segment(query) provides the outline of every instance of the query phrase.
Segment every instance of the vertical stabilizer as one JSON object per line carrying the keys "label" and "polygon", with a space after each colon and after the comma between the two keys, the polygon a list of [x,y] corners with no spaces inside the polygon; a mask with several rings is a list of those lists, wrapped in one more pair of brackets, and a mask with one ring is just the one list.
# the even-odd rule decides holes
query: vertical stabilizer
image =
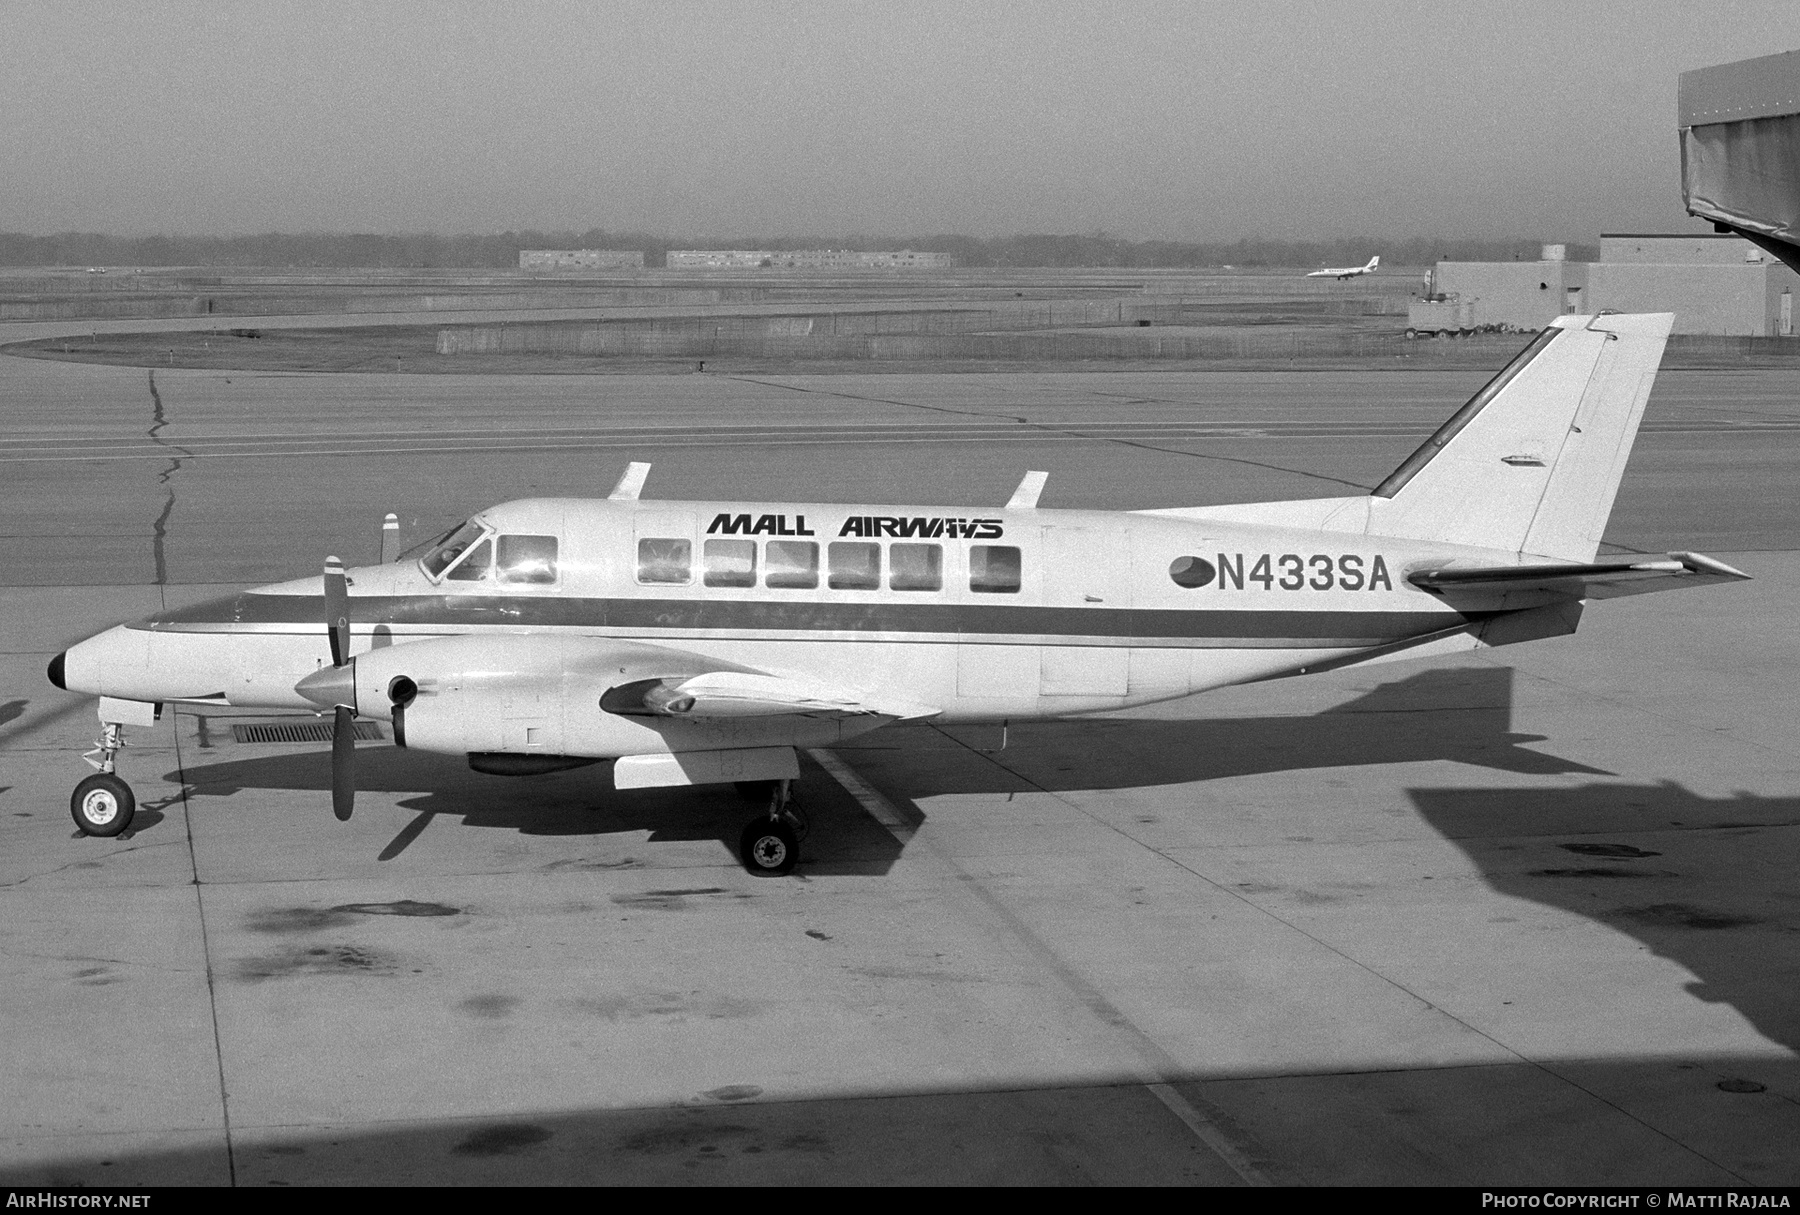
{"label": "vertical stabilizer", "polygon": [[1672,313],[1558,318],[1372,493],[1368,532],[1491,548],[1572,561],[1592,561],[1603,533],[1673,320]]}

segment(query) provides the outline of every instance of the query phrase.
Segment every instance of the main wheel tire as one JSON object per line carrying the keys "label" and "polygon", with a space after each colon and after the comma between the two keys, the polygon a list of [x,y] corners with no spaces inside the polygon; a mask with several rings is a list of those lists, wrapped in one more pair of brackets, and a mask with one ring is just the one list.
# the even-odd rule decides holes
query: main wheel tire
{"label": "main wheel tire", "polygon": [[87,835],[101,837],[117,836],[129,827],[135,812],[135,796],[125,781],[110,773],[97,773],[86,778],[77,785],[71,797],[71,813],[77,827]]}
{"label": "main wheel tire", "polygon": [[760,817],[746,825],[740,837],[740,856],[748,871],[758,876],[783,876],[792,871],[799,857],[799,846],[793,830],[783,821]]}

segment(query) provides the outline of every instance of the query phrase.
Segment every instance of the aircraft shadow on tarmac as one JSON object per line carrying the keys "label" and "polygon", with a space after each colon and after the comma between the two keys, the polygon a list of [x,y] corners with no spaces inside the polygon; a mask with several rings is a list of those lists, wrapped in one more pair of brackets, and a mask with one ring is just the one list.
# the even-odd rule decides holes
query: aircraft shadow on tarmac
{"label": "aircraft shadow on tarmac", "polygon": [[[1381,685],[1362,696],[1317,714],[1165,721],[1098,719],[1037,723],[1012,729],[1008,749],[996,753],[985,777],[956,764],[921,765],[907,774],[919,782],[902,790],[915,798],[945,793],[1015,789],[1084,790],[1149,787],[1282,772],[1444,760],[1524,774],[1544,775],[1612,773],[1525,746],[1551,739],[1512,731],[1513,670],[1501,666],[1429,670]],[[992,747],[999,739],[992,727],[955,727],[942,732],[972,748]],[[1014,773],[1029,774],[1029,785]]]}
{"label": "aircraft shadow on tarmac", "polygon": [[[396,805],[415,813],[380,852],[379,860],[395,860],[438,819],[453,819],[466,827],[499,829],[532,836],[597,837],[643,832],[651,842],[716,841],[734,851],[739,831],[758,809],[727,785],[614,791],[604,763],[567,772],[527,777],[500,777],[471,772],[457,758],[404,751],[391,747],[363,746],[357,753],[358,817],[382,812],[377,802],[382,794],[402,794]],[[884,874],[900,854],[901,844],[810,763],[804,766],[799,798],[813,826],[802,853],[810,874]],[[167,774],[166,780],[184,782],[190,799],[230,798],[254,790],[316,791],[322,831],[329,829],[329,753],[311,749],[248,759],[194,764]]]}
{"label": "aircraft shadow on tarmac", "polygon": [[[1127,788],[1194,783],[1223,777],[1319,768],[1446,760],[1529,774],[1605,773],[1525,746],[1544,739],[1511,731],[1512,670],[1483,667],[1427,671],[1389,683],[1321,714],[1189,721],[1104,720],[1039,723],[1012,730],[1012,745],[992,762],[979,751],[994,728],[895,728],[844,754],[883,757],[883,785],[915,823],[926,816],[917,803],[943,794]],[[398,804],[417,813],[382,850],[381,860],[397,858],[439,816],[461,819],[462,824],[548,836],[587,836],[646,831],[651,841],[714,840],[732,846],[750,808],[731,790],[713,787],[614,792],[602,765],[539,777],[505,778],[472,773],[452,758],[406,752],[388,746],[358,750],[357,783],[366,807],[379,794],[405,794]],[[799,789],[814,827],[803,853],[811,873],[885,874],[904,846],[808,760]],[[247,790],[305,790],[326,798],[330,785],[327,753],[312,750],[191,764],[165,778],[185,784],[193,798],[228,798]]]}
{"label": "aircraft shadow on tarmac", "polygon": [[[1800,968],[1800,903],[1792,879],[1800,861],[1793,825],[1800,824],[1800,797],[1703,797],[1674,782],[1655,784],[1592,784],[1570,789],[1414,789],[1407,791],[1425,820],[1470,857],[1493,890],[1595,920],[1636,939],[1698,977],[1686,989],[1702,1002],[1730,1004],[1769,1040],[1800,1051],[1800,1007],[1792,997]],[[1543,848],[1522,849],[1516,837],[1552,838],[1566,831],[1558,847],[1564,855],[1546,863]]]}

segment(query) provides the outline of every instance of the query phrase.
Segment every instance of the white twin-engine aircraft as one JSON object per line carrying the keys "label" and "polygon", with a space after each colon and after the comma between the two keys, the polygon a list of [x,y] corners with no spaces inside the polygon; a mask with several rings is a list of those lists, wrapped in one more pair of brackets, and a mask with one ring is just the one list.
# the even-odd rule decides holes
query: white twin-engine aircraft
{"label": "white twin-engine aircraft", "polygon": [[1307,273],[1306,277],[1332,277],[1343,280],[1359,276],[1371,274],[1378,268],[1380,259],[1378,255],[1370,259],[1365,265],[1357,267],[1326,268]]}
{"label": "white twin-engine aircraft", "polygon": [[798,747],[830,746],[896,721],[997,722],[1059,717],[1191,696],[1213,688],[1377,660],[1509,644],[1574,632],[1586,600],[1747,577],[1692,553],[1594,560],[1673,317],[1605,315],[1557,319],[1367,496],[1122,513],[1037,509],[1045,473],[1029,472],[1004,509],[639,500],[648,465],[632,464],[609,499],[523,499],[480,512],[417,561],[344,569],[330,557],[324,573],[114,627],[56,656],[48,671],[55,686],[98,695],[103,734],[71,802],[75,821],[89,835],[116,835],[129,823],[135,800],[112,766],[126,725],[152,725],[165,703],[333,713],[333,809],[350,817],[356,717],[389,721],[396,746],[465,756],[478,772],[531,775],[611,759],[618,789],[734,781],[769,801],[739,842],[752,872],[785,873],[794,865],[806,823],[787,799]]}

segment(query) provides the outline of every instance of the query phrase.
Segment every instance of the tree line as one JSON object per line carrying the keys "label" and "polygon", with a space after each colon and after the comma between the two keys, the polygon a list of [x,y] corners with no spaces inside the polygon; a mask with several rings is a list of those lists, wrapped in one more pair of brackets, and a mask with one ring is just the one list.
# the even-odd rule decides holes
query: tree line
{"label": "tree line", "polygon": [[[520,249],[607,249],[643,251],[646,267],[661,267],[666,250],[693,248],[912,250],[951,253],[967,267],[1253,268],[1359,264],[1377,253],[1390,265],[1421,265],[1443,260],[1476,261],[1536,260],[1541,247],[1537,240],[1458,240],[1428,237],[1384,239],[1371,236],[1310,240],[1241,239],[1233,242],[1135,241],[1107,234],[1021,234],[989,238],[960,235],[900,236],[885,234],[776,236],[751,234],[667,236],[593,228],[585,231],[511,231],[488,234],[273,233],[231,236],[125,236],[73,232],[42,236],[0,232],[0,266],[249,266],[271,268],[392,268],[515,269]],[[1568,256],[1579,261],[1597,258],[1597,247],[1570,244]]]}

